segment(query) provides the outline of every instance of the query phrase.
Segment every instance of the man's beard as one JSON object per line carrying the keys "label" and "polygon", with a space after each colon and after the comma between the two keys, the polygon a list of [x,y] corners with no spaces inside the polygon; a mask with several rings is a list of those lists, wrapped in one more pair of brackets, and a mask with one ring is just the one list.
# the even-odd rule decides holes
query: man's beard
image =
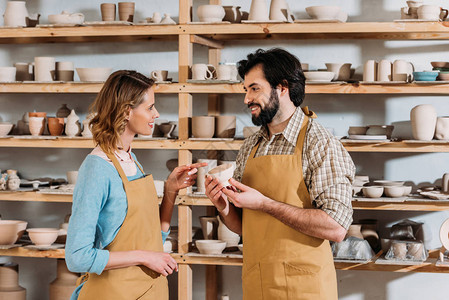
{"label": "man's beard", "polygon": [[270,99],[269,99],[268,103],[264,109],[259,105],[260,111],[259,115],[257,116],[253,115],[252,117],[252,121],[254,125],[259,126],[265,126],[271,122],[277,113],[279,109],[279,98],[276,92],[276,89],[272,88],[271,91]]}

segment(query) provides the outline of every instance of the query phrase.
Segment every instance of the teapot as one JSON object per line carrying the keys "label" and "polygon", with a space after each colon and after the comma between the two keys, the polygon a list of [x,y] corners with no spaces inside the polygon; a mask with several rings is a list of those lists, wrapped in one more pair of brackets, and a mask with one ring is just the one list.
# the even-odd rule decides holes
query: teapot
{"label": "teapot", "polygon": [[81,13],[74,13],[70,14],[70,13],[66,11],[62,11],[62,13],[61,14],[49,15],[48,17],[48,21],[52,24],[82,24],[84,21],[84,15]]}

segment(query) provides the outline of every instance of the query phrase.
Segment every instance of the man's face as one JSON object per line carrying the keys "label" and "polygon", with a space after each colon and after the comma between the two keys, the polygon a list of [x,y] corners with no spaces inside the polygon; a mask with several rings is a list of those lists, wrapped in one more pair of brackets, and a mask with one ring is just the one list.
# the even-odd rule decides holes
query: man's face
{"label": "man's face", "polygon": [[245,75],[244,82],[244,88],[246,92],[244,103],[247,104],[251,111],[252,121],[256,126],[265,126],[271,122],[279,110],[279,98],[277,93],[277,89],[273,89],[265,78],[262,67],[261,65],[256,65]]}

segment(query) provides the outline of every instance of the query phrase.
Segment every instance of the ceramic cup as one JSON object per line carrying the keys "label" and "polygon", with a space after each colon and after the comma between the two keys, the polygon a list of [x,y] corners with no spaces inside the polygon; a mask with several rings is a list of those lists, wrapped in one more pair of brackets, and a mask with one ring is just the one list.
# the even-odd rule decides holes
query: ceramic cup
{"label": "ceramic cup", "polygon": [[168,71],[166,70],[154,70],[156,71],[152,71],[151,75],[154,80],[158,82],[165,81],[167,80],[168,75]]}
{"label": "ceramic cup", "polygon": [[232,66],[228,65],[220,64],[217,68],[217,79],[220,80],[232,80]]}
{"label": "ceramic cup", "polygon": [[402,81],[407,82],[411,81],[411,77],[414,71],[414,67],[412,63],[404,60],[395,60],[393,64],[392,71],[392,77],[393,81]]}
{"label": "ceramic cup", "polygon": [[32,63],[18,62],[13,65],[16,67],[16,81],[30,81],[34,80],[34,66]]}
{"label": "ceramic cup", "polygon": [[377,81],[391,81],[392,69],[392,65],[390,61],[384,59],[379,62],[378,67],[377,77]]}
{"label": "ceramic cup", "polygon": [[53,57],[35,57],[34,61],[35,63],[35,80],[38,81],[53,81],[55,72],[55,58]]}
{"label": "ceramic cup", "polygon": [[215,136],[219,138],[232,138],[235,136],[236,128],[236,116],[216,116],[215,119]]}
{"label": "ceramic cup", "polygon": [[0,82],[12,82],[16,80],[16,67],[0,67]]}
{"label": "ceramic cup", "polygon": [[192,118],[192,133],[194,138],[211,138],[214,136],[215,128],[215,117],[213,116],[195,116],[193,117]]}
{"label": "ceramic cup", "polygon": [[67,180],[69,184],[76,184],[77,179],[78,175],[78,171],[67,171],[66,176],[67,174]]}
{"label": "ceramic cup", "polygon": [[200,163],[206,162],[208,164],[207,166],[198,168],[197,177],[197,192],[200,193],[205,193],[205,185],[204,187],[205,181],[205,176],[208,171],[217,166],[217,160],[209,159],[198,159],[197,162]]}
{"label": "ceramic cup", "polygon": [[100,6],[102,18],[102,21],[115,21],[116,17],[116,4],[112,3],[102,3]]}
{"label": "ceramic cup", "polygon": [[213,73],[209,68],[207,64],[193,64],[192,67],[192,79],[195,80],[206,80],[213,79]]}
{"label": "ceramic cup", "polygon": [[73,81],[74,79],[74,66],[73,62],[67,61],[63,61],[65,62],[56,62],[55,66],[56,74],[55,73],[56,78],[54,79],[61,81]]}
{"label": "ceramic cup", "polygon": [[29,117],[29,129],[32,136],[37,136],[42,135],[44,130],[45,118],[43,117]]}
{"label": "ceramic cup", "polygon": [[209,175],[213,178],[217,178],[220,183],[225,187],[230,185],[229,180],[232,176],[234,172],[234,165],[232,164],[223,164],[210,170],[207,174],[208,175]]}
{"label": "ceramic cup", "polygon": [[133,22],[134,15],[135,9],[135,3],[133,2],[120,2],[118,3],[118,7],[119,17],[120,21],[124,21]]}
{"label": "ceramic cup", "polygon": [[334,73],[335,74],[333,80],[345,81],[349,80],[351,75],[351,71],[350,68],[352,64],[350,63],[326,63],[327,70]]}
{"label": "ceramic cup", "polygon": [[363,77],[363,81],[370,81],[372,82],[377,80],[377,73],[378,65],[377,61],[373,60],[367,60],[364,66]]}

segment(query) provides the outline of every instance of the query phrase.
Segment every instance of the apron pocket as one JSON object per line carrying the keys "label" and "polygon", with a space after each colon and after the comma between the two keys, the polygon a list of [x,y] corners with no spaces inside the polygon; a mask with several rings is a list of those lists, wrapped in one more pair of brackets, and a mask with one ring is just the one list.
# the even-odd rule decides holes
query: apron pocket
{"label": "apron pocket", "polygon": [[287,283],[287,300],[313,300],[320,299],[320,292],[321,284],[319,280],[319,275],[315,271],[309,270],[303,266],[296,266],[284,261],[285,275]]}
{"label": "apron pocket", "polygon": [[261,280],[260,267],[258,262],[254,265],[245,272],[244,271],[242,275],[243,291],[243,300],[253,300],[258,299],[262,300],[263,298]]}

